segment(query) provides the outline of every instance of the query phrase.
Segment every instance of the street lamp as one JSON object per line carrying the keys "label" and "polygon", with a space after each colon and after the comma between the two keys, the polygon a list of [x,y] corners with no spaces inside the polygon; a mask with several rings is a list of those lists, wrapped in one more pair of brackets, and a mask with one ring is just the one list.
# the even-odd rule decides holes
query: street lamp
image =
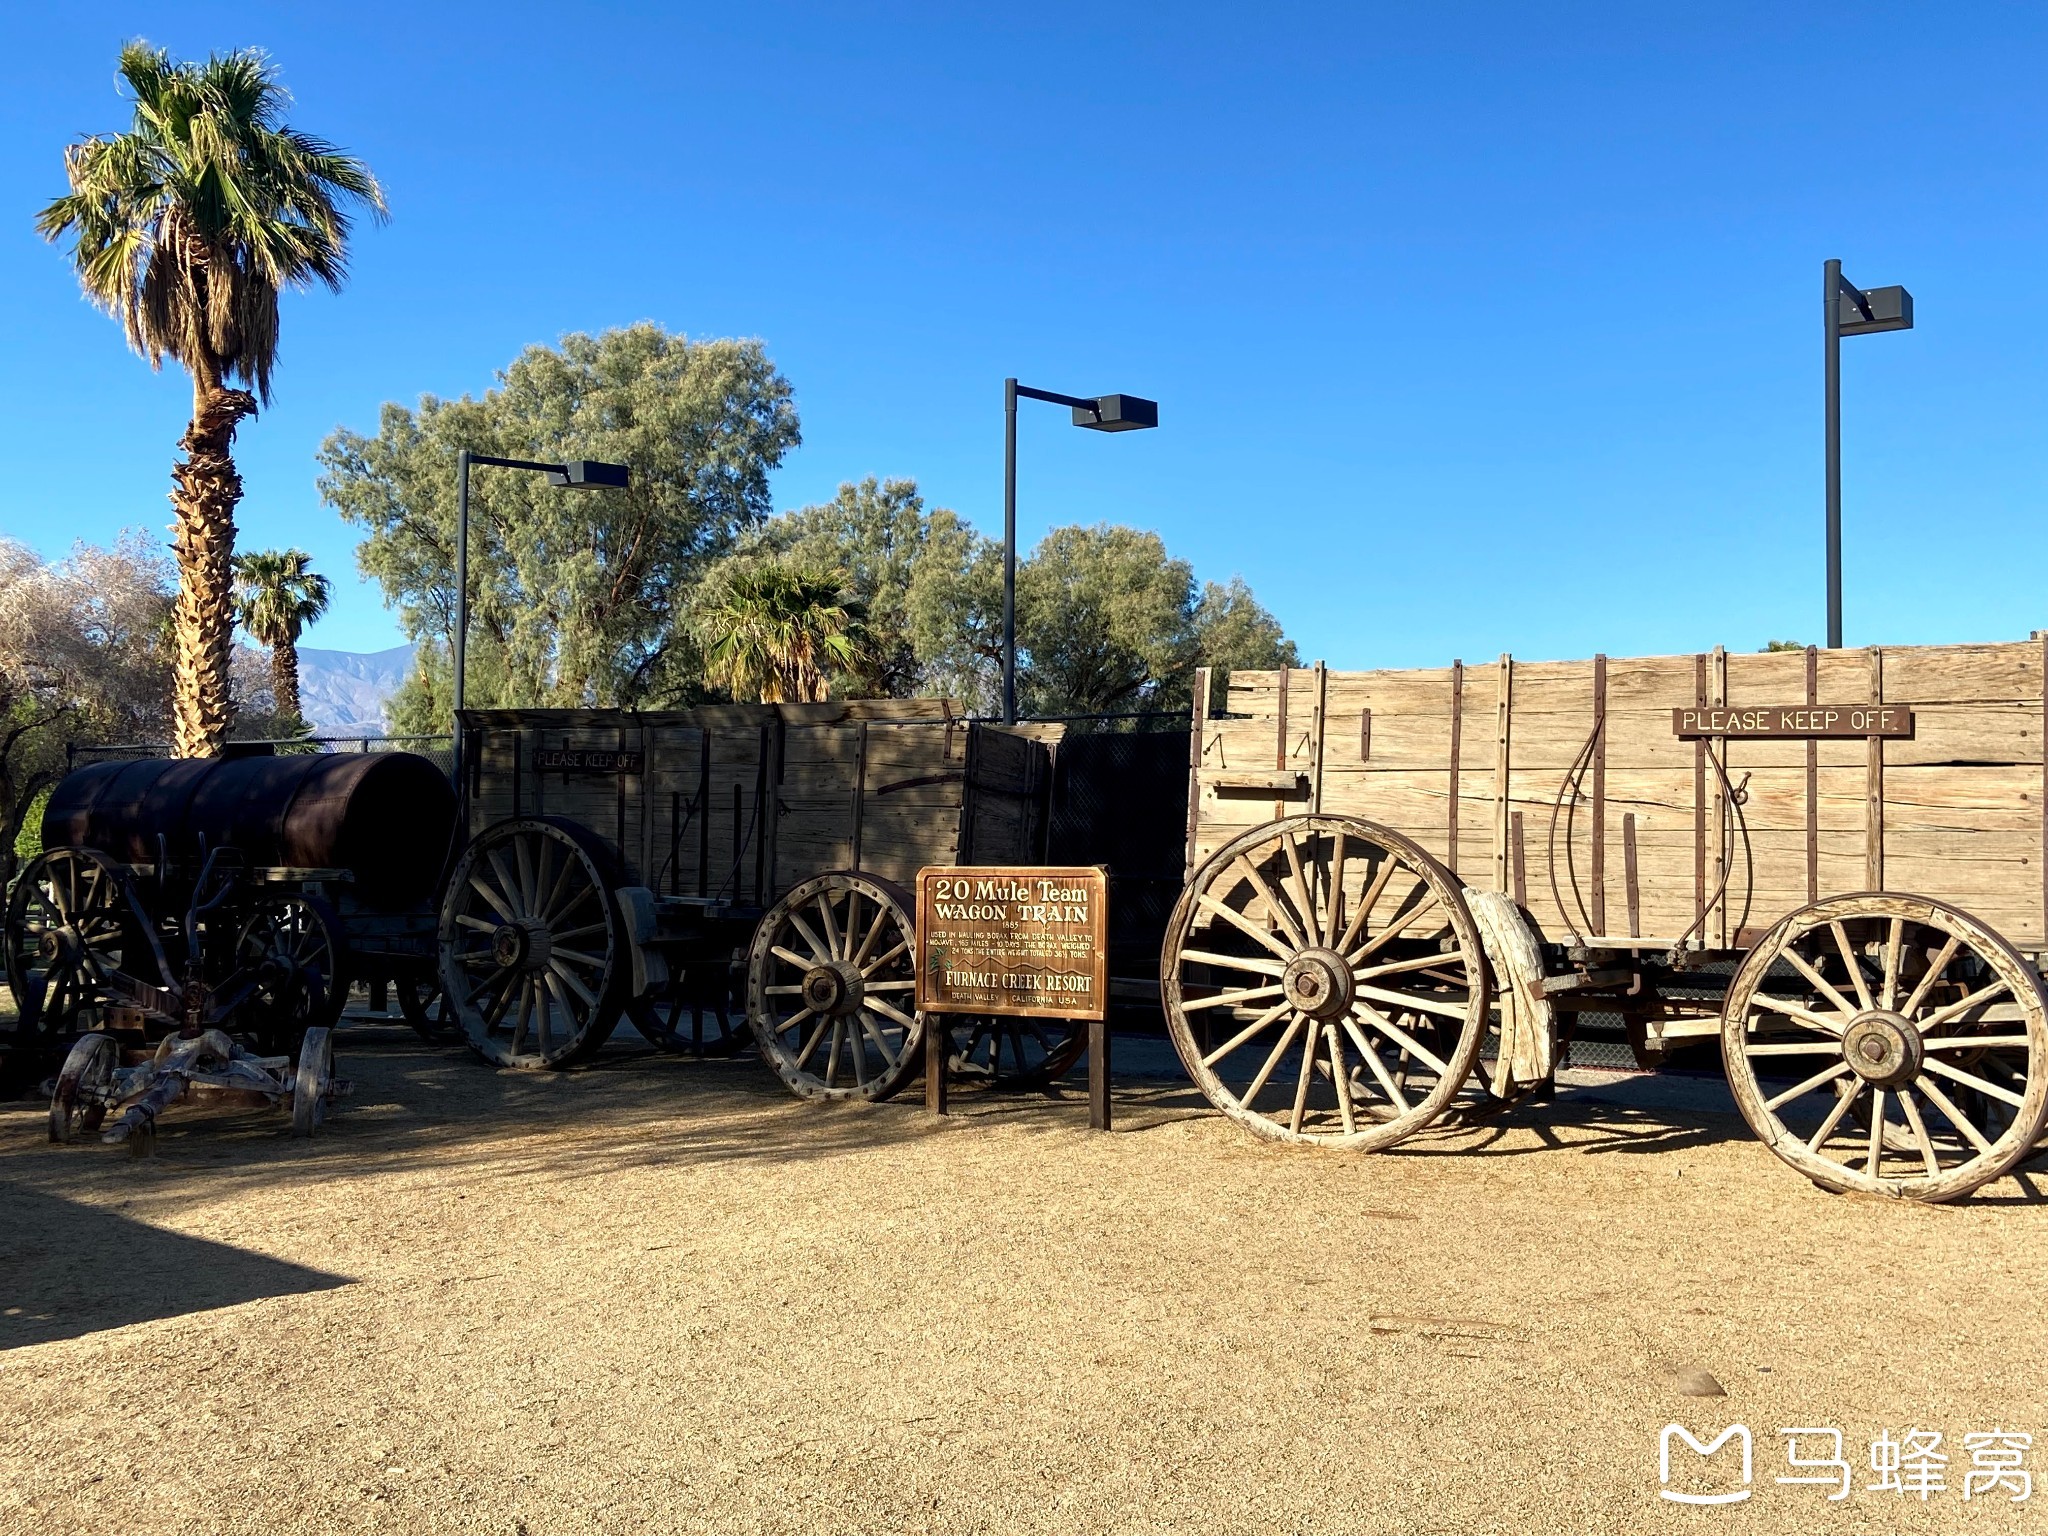
{"label": "street lamp", "polygon": [[1861,291],[1842,277],[1840,260],[1830,259],[1824,263],[1824,329],[1827,610],[1827,647],[1842,648],[1841,498],[1840,493],[1840,337],[1912,328],[1914,320],[1912,295],[1900,285]]}
{"label": "street lamp", "polygon": [[1153,428],[1158,425],[1158,407],[1154,401],[1126,394],[1111,394],[1098,397],[1076,397],[1019,385],[1015,378],[1007,378],[1004,387],[1005,423],[1005,507],[1003,630],[1003,724],[1016,723],[1016,646],[1015,623],[1016,524],[1016,427],[1018,398],[1023,397],[1071,407],[1073,426],[1109,433]]}
{"label": "street lamp", "polygon": [[[469,475],[472,465],[518,469],[545,474],[550,485],[567,490],[621,489],[629,486],[629,466],[589,460],[574,460],[563,463],[538,462],[479,454],[465,448],[458,451],[458,483],[456,573],[457,594],[455,631],[453,636],[454,710],[459,716],[465,704],[466,638],[469,604],[467,573],[469,534]],[[459,760],[461,732],[458,720],[456,727],[456,750]]]}

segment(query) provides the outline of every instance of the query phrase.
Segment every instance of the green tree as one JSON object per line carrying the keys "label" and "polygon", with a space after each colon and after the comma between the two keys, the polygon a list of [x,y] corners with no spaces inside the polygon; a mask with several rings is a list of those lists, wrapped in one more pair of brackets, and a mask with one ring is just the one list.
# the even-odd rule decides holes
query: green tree
{"label": "green tree", "polygon": [[191,375],[194,410],[173,472],[180,582],[174,620],[173,746],[179,756],[216,753],[232,724],[233,517],[243,489],[231,452],[238,423],[268,401],[278,344],[280,291],[319,282],[338,292],[344,281],[352,206],[385,214],[382,191],[363,163],[283,122],[288,96],[267,58],[256,49],[212,56],[203,64],[179,62],[139,41],[123,46],[118,67],[134,107],[127,131],[79,140],[64,153],[69,191],[42,209],[36,227],[49,241],[73,236],[72,260],[87,297],[122,321],[129,344],[156,368],[168,356]]}
{"label": "green tree", "polygon": [[1147,707],[1175,707],[1186,699],[1186,681],[1196,658],[1192,624],[1194,577],[1188,562],[1170,558],[1159,535],[1119,525],[1053,529],[1018,571],[1019,682],[1020,711],[1037,715],[1123,711]]}
{"label": "green tree", "polygon": [[1269,670],[1300,665],[1298,651],[1273,615],[1258,602],[1241,576],[1233,576],[1228,583],[1206,582],[1191,618],[1196,665],[1211,668],[1211,705],[1219,705],[1231,670]]}
{"label": "green tree", "polygon": [[699,597],[695,617],[710,682],[738,700],[811,703],[826,701],[830,694],[829,675],[834,670],[857,673],[865,610],[846,587],[843,572],[808,566],[791,557],[766,555],[732,561],[722,566]]}
{"label": "green tree", "polygon": [[326,613],[330,597],[330,582],[310,569],[311,555],[295,549],[254,552],[235,556],[234,567],[237,584],[237,620],[253,639],[270,648],[274,710],[283,719],[302,722],[296,646],[303,629]]}
{"label": "green tree", "polygon": [[376,436],[337,430],[320,450],[322,496],[362,532],[357,565],[380,585],[418,649],[414,675],[393,708],[393,725],[402,730],[446,730],[447,716],[425,717],[447,694],[425,669],[445,665],[452,634],[456,450],[546,461],[588,457],[629,464],[630,488],[565,495],[534,475],[484,468],[472,472],[468,699],[477,704],[654,707],[700,696],[703,661],[687,618],[690,598],[707,568],[769,514],[768,475],[801,440],[791,388],[756,340],[691,341],[646,323],[526,349],[481,397],[383,406]]}

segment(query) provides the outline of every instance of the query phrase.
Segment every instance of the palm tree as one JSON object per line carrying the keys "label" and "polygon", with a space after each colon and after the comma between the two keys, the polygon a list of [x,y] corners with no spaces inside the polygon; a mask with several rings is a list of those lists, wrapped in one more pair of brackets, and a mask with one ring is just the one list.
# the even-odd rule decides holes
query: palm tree
{"label": "palm tree", "polygon": [[860,662],[866,608],[845,591],[843,573],[772,559],[740,559],[710,579],[696,612],[696,629],[705,651],[708,679],[736,698],[754,698],[762,702],[824,702],[829,696],[828,666],[851,670]]}
{"label": "palm tree", "polygon": [[310,570],[310,555],[296,548],[283,551],[262,551],[234,556],[233,568],[237,586],[236,619],[253,638],[270,648],[276,713],[291,720],[302,721],[296,645],[303,628],[321,617],[328,608],[331,587],[327,578]]}
{"label": "palm tree", "polygon": [[42,209],[36,227],[48,240],[74,235],[72,259],[87,297],[122,321],[129,344],[157,368],[167,356],[190,373],[195,404],[173,473],[180,586],[174,617],[173,743],[178,756],[210,755],[224,742],[231,712],[229,676],[233,622],[233,514],[243,489],[231,452],[236,425],[268,401],[278,346],[278,296],[285,287],[343,286],[352,206],[386,214],[382,191],[364,163],[282,122],[289,97],[264,53],[249,49],[186,64],[137,40],[122,47],[119,69],[133,103],[133,122],[125,133],[83,138],[64,152],[70,192]]}

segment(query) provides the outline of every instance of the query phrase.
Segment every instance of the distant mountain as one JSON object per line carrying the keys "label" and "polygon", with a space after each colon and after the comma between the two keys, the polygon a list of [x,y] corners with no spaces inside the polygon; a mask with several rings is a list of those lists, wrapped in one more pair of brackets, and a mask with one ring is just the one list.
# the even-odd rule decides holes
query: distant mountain
{"label": "distant mountain", "polygon": [[302,711],[317,735],[382,734],[387,730],[383,709],[412,665],[413,646],[403,645],[370,654],[305,648],[298,652]]}

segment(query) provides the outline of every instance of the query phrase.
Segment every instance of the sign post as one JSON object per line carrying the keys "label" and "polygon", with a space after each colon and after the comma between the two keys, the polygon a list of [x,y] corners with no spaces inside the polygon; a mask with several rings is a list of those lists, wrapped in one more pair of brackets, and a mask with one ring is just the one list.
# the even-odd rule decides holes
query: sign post
{"label": "sign post", "polygon": [[[1109,1129],[1109,1042],[1107,1026],[1107,870],[1100,866],[1037,867],[933,866],[918,872],[916,1008],[928,1014],[959,1013],[1080,1020],[1089,1024],[1090,1122],[1093,1129]],[[943,1028],[927,1027],[927,1109],[945,1113],[944,1055]]]}

